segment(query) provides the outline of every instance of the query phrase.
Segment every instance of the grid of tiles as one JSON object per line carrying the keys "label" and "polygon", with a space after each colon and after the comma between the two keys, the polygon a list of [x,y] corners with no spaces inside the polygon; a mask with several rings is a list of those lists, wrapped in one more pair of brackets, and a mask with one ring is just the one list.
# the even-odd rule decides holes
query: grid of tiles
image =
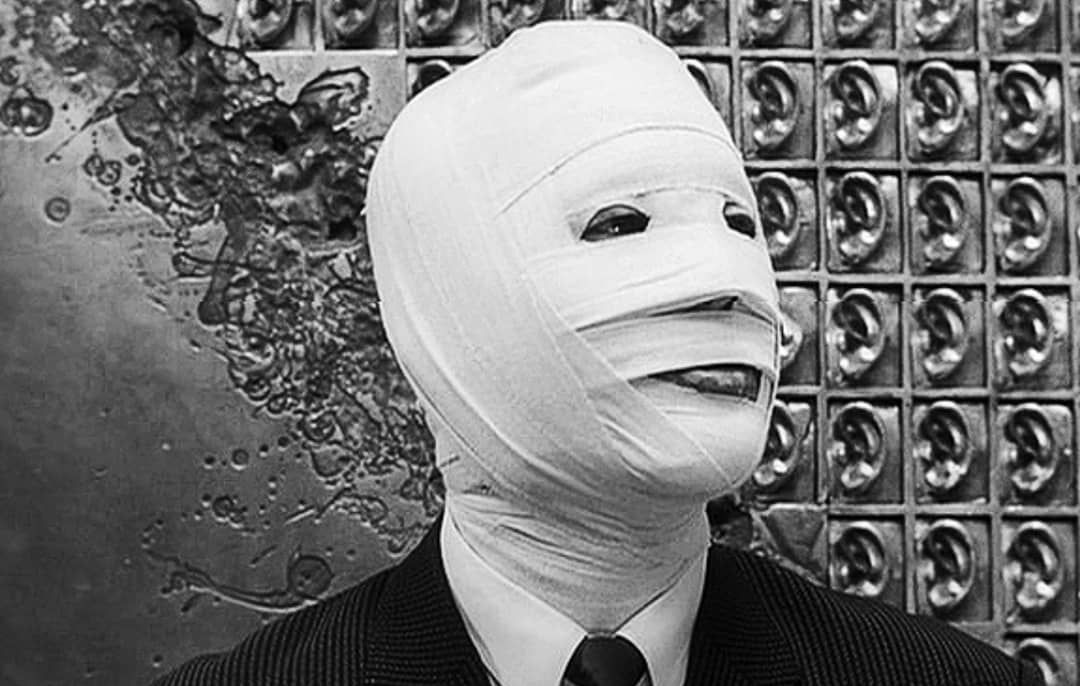
{"label": "grid of tiles", "polygon": [[746,494],[761,507],[768,543],[835,586],[946,619],[1043,664],[1063,684],[1076,682],[1078,649],[1076,440],[1080,378],[1075,328],[1080,318],[1078,272],[1078,173],[1080,169],[1080,6],[1063,0],[653,0],[250,0],[224,29],[227,40],[257,51],[391,50],[405,55],[407,91],[414,94],[525,25],[552,18],[623,20],[642,24],[676,49],[731,127],[751,171],[778,276],[786,319],[782,387],[767,450]]}

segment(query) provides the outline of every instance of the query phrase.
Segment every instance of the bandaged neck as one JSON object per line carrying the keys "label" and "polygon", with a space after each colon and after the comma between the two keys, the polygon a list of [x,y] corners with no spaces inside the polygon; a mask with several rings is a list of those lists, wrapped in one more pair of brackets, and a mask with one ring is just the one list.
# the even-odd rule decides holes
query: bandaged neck
{"label": "bandaged neck", "polygon": [[751,190],[726,127],[673,52],[639,29],[614,22],[553,22],[515,33],[504,44],[418,96],[401,113],[383,143],[368,186],[369,239],[387,334],[436,436],[438,464],[447,483],[447,511],[469,545],[493,568],[593,631],[612,631],[675,581],[708,545],[704,502],[734,487],[751,472],[761,452],[776,384],[778,333],[777,296]]}

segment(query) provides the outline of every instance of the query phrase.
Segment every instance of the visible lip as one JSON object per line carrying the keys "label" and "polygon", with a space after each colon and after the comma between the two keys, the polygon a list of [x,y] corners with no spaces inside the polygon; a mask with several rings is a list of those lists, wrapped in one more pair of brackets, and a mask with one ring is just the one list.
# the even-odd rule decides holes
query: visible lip
{"label": "visible lip", "polygon": [[754,401],[758,398],[762,380],[762,372],[753,366],[742,364],[715,364],[689,368],[652,375],[651,378],[688,388],[707,394],[742,398]]}
{"label": "visible lip", "polygon": [[[679,369],[652,375],[650,378],[692,389],[704,394],[741,398],[755,402],[759,396],[763,379],[763,371],[751,365],[738,363],[721,363]],[[691,305],[678,308],[668,312],[693,312],[722,311],[737,312],[741,315],[771,321],[773,320],[751,306],[743,299],[735,295],[714,298]]]}

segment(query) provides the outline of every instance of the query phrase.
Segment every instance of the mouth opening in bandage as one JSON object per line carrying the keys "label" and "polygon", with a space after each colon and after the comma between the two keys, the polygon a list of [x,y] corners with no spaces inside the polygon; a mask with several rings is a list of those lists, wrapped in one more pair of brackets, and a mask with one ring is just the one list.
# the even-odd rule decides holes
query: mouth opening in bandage
{"label": "mouth opening in bandage", "polygon": [[[760,399],[764,376],[762,368],[751,364],[733,362],[729,363],[711,363],[679,366],[657,373],[651,374],[647,378],[692,390],[702,394],[717,396],[726,396],[755,401]],[[736,296],[728,296],[708,300],[689,307],[680,309],[679,313],[715,313],[732,313],[723,316],[751,317],[767,321],[772,321],[754,309],[747,306],[746,302]]]}
{"label": "mouth opening in bandage", "polygon": [[716,364],[695,367],[654,375],[650,377],[657,380],[698,391],[699,393],[737,397],[753,401],[759,397],[762,377],[761,371],[749,365],[741,364]]}

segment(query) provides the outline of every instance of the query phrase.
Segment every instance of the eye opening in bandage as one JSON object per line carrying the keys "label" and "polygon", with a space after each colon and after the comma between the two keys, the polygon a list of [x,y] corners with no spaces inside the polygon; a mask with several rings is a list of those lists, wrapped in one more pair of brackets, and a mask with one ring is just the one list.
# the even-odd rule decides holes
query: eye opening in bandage
{"label": "eye opening in bandage", "polygon": [[588,222],[581,236],[581,240],[588,242],[595,242],[644,232],[648,226],[650,221],[649,215],[630,205],[620,203],[606,206],[598,210]]}
{"label": "eye opening in bandage", "polygon": [[757,225],[753,212],[738,202],[730,201],[724,205],[723,214],[728,227],[732,230],[751,239],[755,239],[758,236]]}
{"label": "eye opening in bandage", "polygon": [[[672,214],[672,202],[678,203],[682,209],[675,211],[680,215],[686,212],[702,212],[703,202],[715,205],[715,209],[710,209],[718,228],[725,227],[734,233],[755,241],[761,236],[756,208],[746,200],[726,190],[715,186],[683,183],[657,185],[645,188],[609,191],[584,203],[572,206],[563,215],[573,237],[585,241],[642,233],[646,225],[657,228],[670,223],[679,223],[679,219]],[[605,236],[596,230],[589,230],[600,222],[612,218],[622,219],[631,215],[640,215],[647,220],[639,229]]]}

